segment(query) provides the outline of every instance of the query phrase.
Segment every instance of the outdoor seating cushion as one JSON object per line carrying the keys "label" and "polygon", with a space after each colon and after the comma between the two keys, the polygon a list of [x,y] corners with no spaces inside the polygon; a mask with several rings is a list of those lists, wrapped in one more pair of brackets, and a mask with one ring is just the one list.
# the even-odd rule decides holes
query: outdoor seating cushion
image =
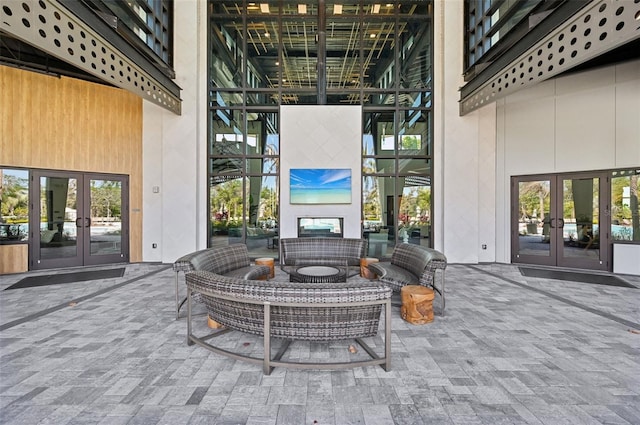
{"label": "outdoor seating cushion", "polygon": [[[368,269],[373,269],[376,274],[384,275],[384,282],[389,283],[393,283],[392,287],[395,291],[406,285],[416,284],[419,279],[414,273],[400,266],[388,263],[372,267],[369,264]],[[384,268],[383,272],[379,269]]]}
{"label": "outdoor seating cushion", "polygon": [[436,250],[408,243],[402,243],[397,245],[394,249],[390,263],[384,262],[373,263],[368,265],[368,269],[377,275],[381,281],[387,284],[395,291],[400,291],[403,286],[411,284],[418,284],[436,289],[434,285],[435,271],[439,269],[445,270],[447,262],[445,255]]}
{"label": "outdoor seating cushion", "polygon": [[280,261],[282,270],[289,271],[292,266],[314,265],[337,266],[349,267],[348,273],[349,277],[359,271],[360,259],[365,256],[367,243],[366,239],[344,238],[302,237],[304,238],[280,238],[281,254]]}

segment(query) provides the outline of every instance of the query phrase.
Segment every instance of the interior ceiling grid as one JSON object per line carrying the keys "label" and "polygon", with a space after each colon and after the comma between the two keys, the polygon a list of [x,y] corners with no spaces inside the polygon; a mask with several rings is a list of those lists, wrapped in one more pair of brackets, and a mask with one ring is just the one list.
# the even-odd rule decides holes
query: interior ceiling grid
{"label": "interior ceiling grid", "polygon": [[593,2],[549,34],[543,39],[503,69],[475,91],[460,101],[460,114],[464,115],[519,90],[536,84],[567,71],[574,67],[624,44],[640,37],[640,2],[605,0],[599,0]]}
{"label": "interior ceiling grid", "polygon": [[[256,13],[248,15],[247,30],[247,39],[249,50],[255,54],[254,59],[260,59],[264,65],[260,67],[264,73],[264,77],[272,88],[277,87],[280,78],[272,65],[266,65],[265,61],[277,62],[277,45],[282,44],[282,54],[283,86],[289,88],[313,88],[317,83],[317,47],[316,36],[318,32],[317,19],[306,16],[298,20],[282,19],[282,34],[279,34],[277,18],[273,16],[260,16],[255,5]],[[387,19],[393,19],[392,8],[387,8],[386,19],[384,14],[376,14],[377,19],[361,21],[355,16],[347,18],[330,17],[326,30],[326,44],[328,55],[326,59],[326,71],[327,85],[328,89],[355,88],[360,87],[360,44],[362,43],[364,53],[362,71],[366,79],[367,70],[375,66],[383,57],[384,51],[393,51],[395,43],[395,23]],[[242,34],[242,23],[237,21],[228,25],[238,34]],[[241,9],[237,6],[230,9],[226,6],[222,9],[230,15],[236,15]],[[402,23],[398,31],[402,32],[406,30],[406,23]],[[413,13],[415,7],[409,12]]]}
{"label": "interior ceiling grid", "polygon": [[129,91],[145,99],[179,115],[181,111],[181,100],[141,68],[122,53],[57,2],[50,0],[24,0],[12,2],[3,2],[0,30],[36,47],[89,73],[112,85]]}

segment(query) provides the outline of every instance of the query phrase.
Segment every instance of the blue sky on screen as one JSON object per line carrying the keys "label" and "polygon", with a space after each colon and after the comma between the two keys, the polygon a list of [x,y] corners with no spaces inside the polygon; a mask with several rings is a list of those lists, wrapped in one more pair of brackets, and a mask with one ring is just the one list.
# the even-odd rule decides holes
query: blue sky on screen
{"label": "blue sky on screen", "polygon": [[351,169],[291,169],[290,178],[291,179],[290,184],[292,188],[316,188],[320,187],[329,189],[330,188],[337,188],[350,189],[351,185]]}

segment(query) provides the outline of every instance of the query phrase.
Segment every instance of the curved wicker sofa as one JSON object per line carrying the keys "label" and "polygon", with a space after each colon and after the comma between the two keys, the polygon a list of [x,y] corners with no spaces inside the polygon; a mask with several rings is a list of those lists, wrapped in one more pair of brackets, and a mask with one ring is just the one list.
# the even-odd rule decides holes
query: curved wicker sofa
{"label": "curved wicker sofa", "polygon": [[203,270],[212,272],[227,276],[236,277],[244,279],[255,279],[270,275],[270,267],[261,265],[251,265],[247,246],[243,244],[234,244],[225,247],[217,248],[209,248],[190,253],[183,256],[176,260],[173,264],[173,269],[175,273],[176,307],[176,319],[179,318],[179,310],[186,300],[186,298],[181,301],[179,295],[179,272],[187,273],[198,270]]}
{"label": "curved wicker sofa", "polygon": [[[336,369],[359,366],[380,365],[386,370],[390,370],[391,288],[377,281],[340,283],[291,283],[287,282],[246,280],[221,275],[205,271],[195,271],[186,274],[188,317],[188,345],[197,344],[217,353],[233,358],[263,365],[263,372],[268,375],[274,367],[279,366],[295,368]],[[291,341],[299,340],[322,341],[346,340],[353,339],[372,357],[362,360],[320,363],[285,361],[281,359]],[[230,330],[239,331],[263,336],[264,350],[262,358],[234,352],[213,345],[212,340]],[[192,324],[192,295],[198,293],[206,306],[210,318],[227,327],[212,334],[201,336],[194,335]],[[360,339],[377,335],[383,305],[385,309],[385,354],[381,357]],[[271,337],[284,339],[278,352],[272,357]]]}
{"label": "curved wicker sofa", "polygon": [[280,261],[282,270],[288,272],[295,267],[311,265],[340,266],[347,268],[347,278],[358,273],[360,264],[360,259],[366,256],[367,239],[345,238],[307,237],[301,238],[280,238]]}
{"label": "curved wicker sofa", "polygon": [[[447,260],[444,254],[434,249],[407,243],[401,243],[396,246],[393,251],[390,263],[384,262],[373,263],[368,265],[368,269],[377,275],[380,282],[384,283],[391,287],[394,291],[400,291],[403,286],[410,285],[419,285],[430,287],[440,295],[441,299],[442,314],[444,314],[445,302],[444,293],[445,285],[444,274],[447,264]],[[438,269],[442,271],[439,285],[436,284],[436,273]]]}

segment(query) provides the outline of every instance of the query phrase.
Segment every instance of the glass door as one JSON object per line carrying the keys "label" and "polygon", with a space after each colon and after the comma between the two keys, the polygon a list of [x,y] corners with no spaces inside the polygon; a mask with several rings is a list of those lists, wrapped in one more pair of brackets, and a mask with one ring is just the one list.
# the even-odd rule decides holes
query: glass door
{"label": "glass door", "polygon": [[555,181],[550,175],[541,177],[527,177],[515,178],[512,187],[512,261],[531,264],[550,265],[556,265],[556,257],[557,247],[555,233],[559,220],[551,214],[551,196]]}
{"label": "glass door", "polygon": [[37,171],[32,174],[32,204],[29,231],[31,242],[31,269],[41,269],[82,265],[83,239],[78,237],[78,231],[83,225],[82,216],[78,217],[78,206],[84,203],[82,191],[77,190],[82,183],[81,174],[71,173]]}
{"label": "glass door", "polygon": [[42,269],[101,264],[128,261],[129,257],[128,236],[128,192],[126,176],[108,176],[68,172],[46,171],[33,171],[32,176],[32,203],[29,234],[31,242],[30,257],[30,269]]}
{"label": "glass door", "polygon": [[608,179],[606,173],[582,173],[582,174],[518,177],[513,179],[512,190],[512,262],[589,269],[609,270],[608,253],[609,240],[608,232],[600,232],[608,227],[608,187]]}
{"label": "glass door", "polygon": [[89,265],[129,261],[128,213],[128,187],[126,177],[122,176],[89,174],[84,176],[84,197],[87,201],[84,207],[84,215],[83,238],[85,242],[83,257],[83,265]]}
{"label": "glass door", "polygon": [[606,230],[610,226],[602,221],[609,218],[607,213],[608,209],[608,179],[606,174],[590,174],[588,175],[578,175],[558,176],[557,181],[558,204],[557,217],[560,217],[556,236],[558,247],[557,261],[559,266],[584,268],[589,269],[608,269],[608,239]]}

